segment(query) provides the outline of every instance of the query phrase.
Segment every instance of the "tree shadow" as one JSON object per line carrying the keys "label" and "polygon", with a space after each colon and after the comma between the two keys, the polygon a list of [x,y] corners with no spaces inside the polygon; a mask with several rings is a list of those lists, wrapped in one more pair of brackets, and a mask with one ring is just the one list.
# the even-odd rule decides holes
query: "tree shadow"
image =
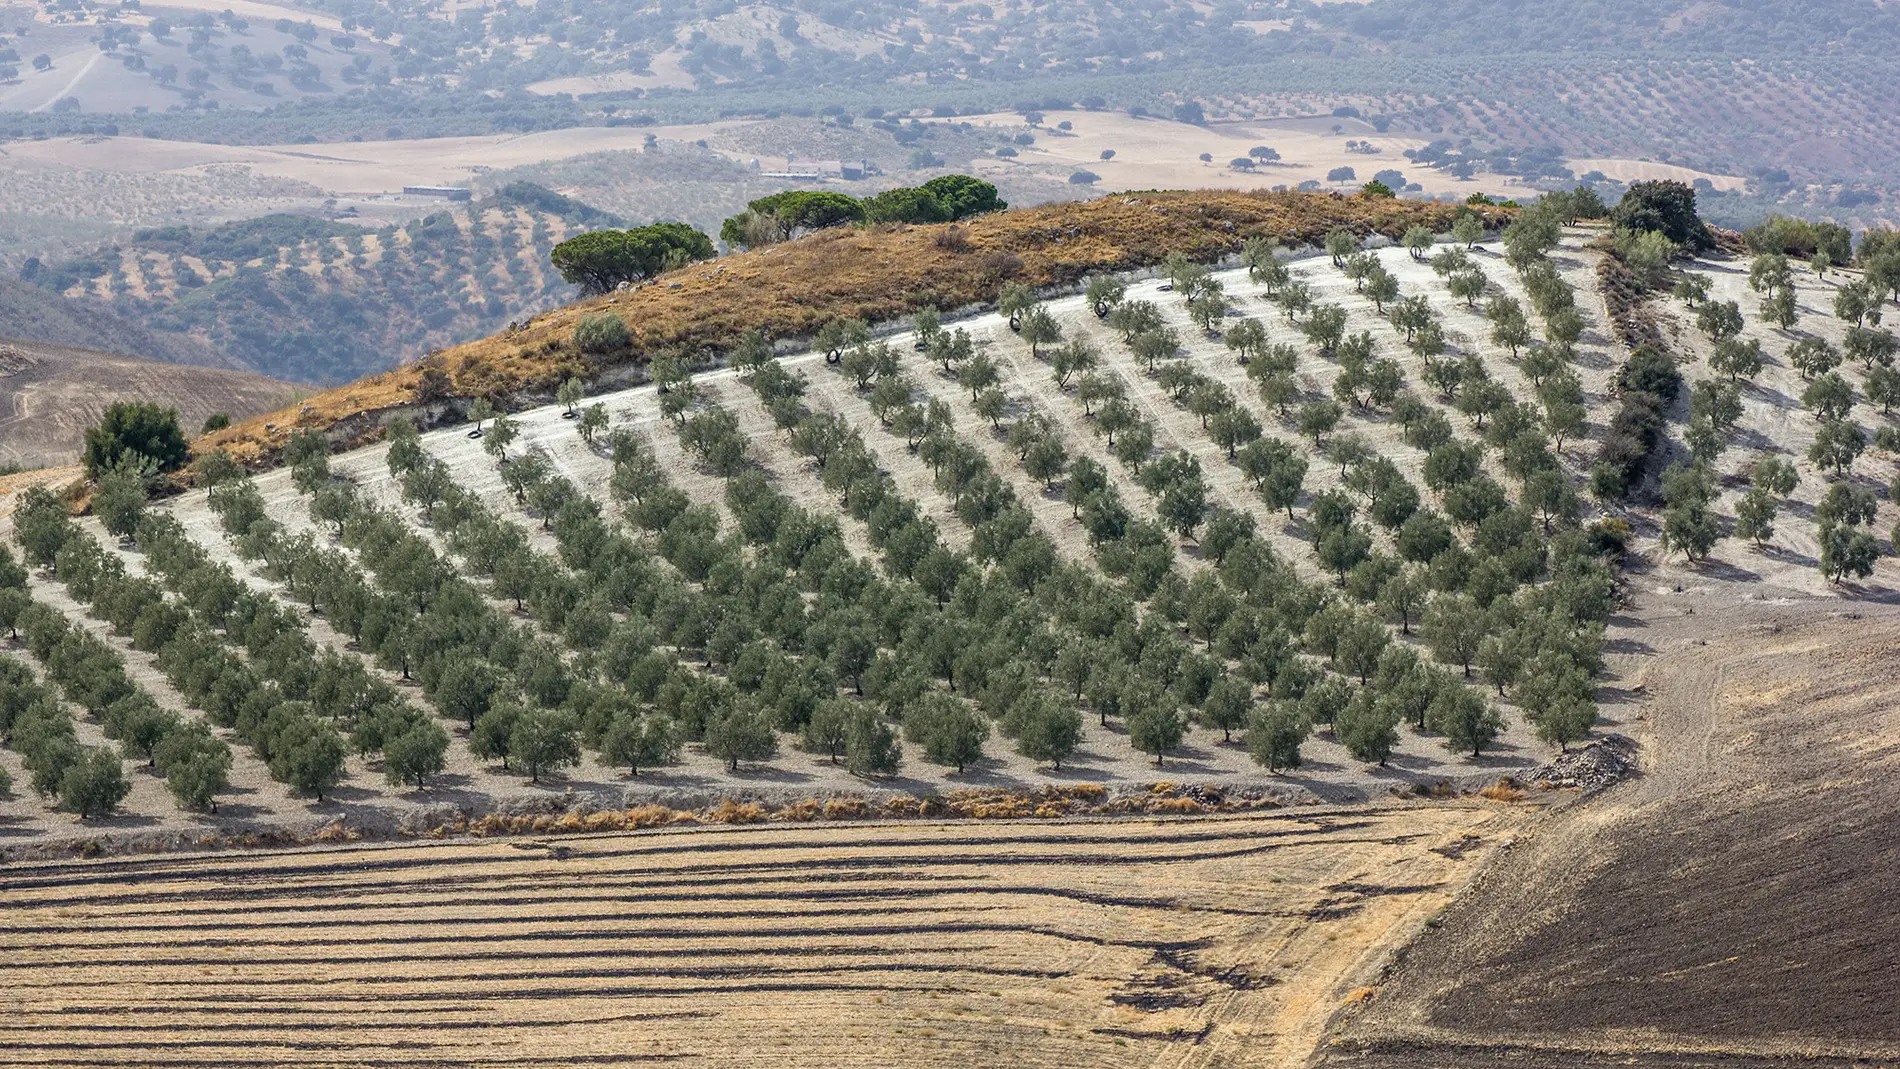
{"label": "tree shadow", "polygon": [[1710,557],[1696,564],[1696,570],[1703,576],[1727,581],[1748,583],[1761,581],[1762,577],[1759,573]]}

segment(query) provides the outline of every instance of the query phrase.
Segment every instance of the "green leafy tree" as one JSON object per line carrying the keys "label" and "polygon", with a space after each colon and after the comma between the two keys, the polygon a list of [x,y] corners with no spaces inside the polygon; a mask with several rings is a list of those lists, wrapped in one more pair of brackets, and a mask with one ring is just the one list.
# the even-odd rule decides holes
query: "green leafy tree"
{"label": "green leafy tree", "polygon": [[704,742],[707,753],[727,763],[729,771],[736,772],[742,762],[756,763],[768,760],[777,754],[777,740],[770,721],[761,711],[741,702],[725,713],[709,720],[705,728]]}
{"label": "green leafy tree", "polygon": [[166,786],[178,805],[188,810],[216,812],[216,796],[228,788],[228,775],[232,761],[229,749],[221,744],[216,748],[197,749],[177,760],[165,763]]}
{"label": "green leafy tree", "polygon": [[849,716],[846,726],[847,769],[857,776],[885,776],[895,774],[901,766],[901,749],[892,728],[868,706],[860,705]]}
{"label": "green leafy tree", "polygon": [[1151,682],[1137,678],[1129,683],[1122,694],[1122,710],[1131,743],[1137,751],[1154,755],[1157,767],[1161,765],[1166,754],[1179,746],[1185,736],[1186,722],[1172,696]]}
{"label": "green leafy tree", "polygon": [[1871,574],[1880,552],[1878,543],[1871,534],[1851,524],[1840,523],[1824,526],[1820,530],[1820,570],[1833,582],[1838,584],[1850,575],[1861,579]]}
{"label": "green leafy tree", "polygon": [[557,244],[549,254],[552,265],[567,282],[580,288],[585,295],[607,293],[623,283],[638,282],[694,261],[710,259],[717,253],[709,237],[685,223],[658,223],[625,230],[604,230],[585,233]]}
{"label": "green leafy tree", "polygon": [[270,763],[271,775],[302,793],[313,795],[319,802],[341,781],[347,749],[344,739],[332,726],[307,714],[292,716],[270,741]]}
{"label": "green leafy tree", "polygon": [[1073,753],[1081,738],[1082,720],[1078,710],[1057,700],[1055,696],[1044,691],[1036,691],[1021,698],[1009,715],[1016,735],[1018,753],[1034,762],[1046,762],[1059,769],[1062,762]]}
{"label": "green leafy tree", "polygon": [[1389,704],[1376,701],[1370,688],[1361,688],[1338,716],[1334,729],[1340,742],[1357,761],[1378,763],[1382,767],[1398,742],[1399,712]]}
{"label": "green leafy tree", "polygon": [[630,775],[637,777],[641,768],[653,768],[675,763],[679,757],[681,742],[678,731],[670,717],[657,713],[638,715],[624,711],[613,718],[602,738],[601,759],[610,765],[627,767]]}
{"label": "green leafy tree", "polygon": [[1359,250],[1359,240],[1348,230],[1341,228],[1329,232],[1324,240],[1324,248],[1330,257],[1335,268],[1344,268],[1347,257]]}
{"label": "green leafy tree", "polygon": [[1478,300],[1488,291],[1488,280],[1484,274],[1475,267],[1453,273],[1449,278],[1447,284],[1452,296],[1465,302],[1468,308],[1473,308]]}
{"label": "green leafy tree", "polygon": [[1836,420],[1822,423],[1808,452],[1809,459],[1819,467],[1831,469],[1836,478],[1843,477],[1866,447],[1866,438],[1860,427],[1851,421]]}
{"label": "green leafy tree", "polygon": [[842,699],[832,699],[819,703],[800,730],[799,747],[807,752],[826,756],[832,764],[837,764],[846,752],[849,739],[848,732],[853,704]]}
{"label": "green leafy tree", "polygon": [[942,205],[951,220],[960,220],[977,215],[1006,210],[1009,205],[998,196],[998,189],[992,184],[967,175],[951,174],[937,177],[925,182],[920,188],[933,197]]}
{"label": "green leafy tree", "polygon": [[177,410],[148,402],[119,401],[108,405],[100,423],[86,430],[83,461],[88,477],[97,479],[129,458],[134,465],[143,457],[158,474],[179,470],[190,460],[189,443],[180,428]]}
{"label": "green leafy tree", "polygon": [[1709,360],[1710,370],[1726,377],[1732,382],[1753,379],[1765,365],[1765,358],[1759,341],[1751,339],[1745,342],[1737,338],[1731,337],[1718,342]]}
{"label": "green leafy tree", "polygon": [[1257,236],[1248,238],[1242,245],[1242,262],[1248,269],[1250,279],[1256,283],[1263,281],[1263,276],[1277,260],[1278,240],[1271,236]]}
{"label": "green leafy tree", "polygon": [[1450,684],[1440,687],[1430,705],[1427,716],[1429,726],[1445,736],[1445,747],[1453,752],[1469,752],[1475,757],[1501,733],[1504,727],[1502,716],[1479,694],[1464,686]]}
{"label": "green leafy tree", "polygon": [[244,468],[225,449],[215,449],[200,455],[193,463],[193,485],[206,488],[208,495],[219,486],[241,479],[245,473]]}
{"label": "green leafy tree", "polygon": [[434,721],[420,720],[385,742],[382,748],[385,780],[392,785],[408,784],[420,788],[426,786],[429,780],[443,772],[449,739],[447,733]]}
{"label": "green leafy tree", "polygon": [[1703,466],[1677,464],[1664,473],[1661,484],[1665,504],[1662,539],[1665,551],[1680,550],[1692,561],[1705,558],[1721,534],[1711,509],[1715,491],[1709,471]]}
{"label": "green leafy tree", "polygon": [[1441,594],[1433,599],[1425,609],[1421,630],[1436,659],[1443,664],[1460,666],[1466,678],[1471,676],[1472,664],[1487,628],[1484,610],[1470,597],[1457,594]]}
{"label": "green leafy tree", "polygon": [[1660,233],[1670,241],[1697,253],[1711,250],[1716,246],[1713,236],[1697,215],[1695,190],[1685,183],[1672,180],[1650,180],[1631,184],[1610,216],[1613,226],[1622,230]]}
{"label": "green leafy tree", "polygon": [[58,785],[59,806],[86,819],[107,814],[116,809],[130,791],[131,787],[118,757],[107,748],[87,748],[80,757],[65,768]]}
{"label": "green leafy tree", "polygon": [[1253,707],[1252,687],[1234,675],[1224,675],[1213,684],[1201,705],[1198,718],[1203,725],[1223,731],[1223,743],[1232,742],[1232,732],[1247,726]]}
{"label": "green leafy tree", "polygon": [[1310,734],[1310,724],[1298,701],[1276,700],[1255,707],[1250,717],[1246,740],[1250,755],[1271,773],[1301,766],[1300,746]]}
{"label": "green leafy tree", "polygon": [[1467,250],[1475,248],[1476,244],[1483,240],[1485,233],[1484,220],[1475,212],[1463,211],[1453,220],[1452,233],[1454,240],[1462,244]]}
{"label": "green leafy tree", "polygon": [[605,403],[596,403],[587,407],[581,412],[576,425],[577,432],[585,444],[592,446],[609,426],[609,415]]}
{"label": "green leafy tree", "polygon": [[1336,401],[1323,399],[1302,406],[1298,419],[1300,434],[1313,438],[1315,449],[1323,447],[1324,436],[1336,428],[1344,413],[1343,407]]}
{"label": "green leafy tree", "polygon": [[[934,693],[927,696],[920,714],[920,738],[926,760],[938,765],[953,766],[959,774],[983,757],[983,744],[990,734],[990,726],[987,720],[966,704],[946,695]],[[910,714],[906,715],[906,726],[910,724]]]}
{"label": "green leafy tree", "polygon": [[1127,286],[1123,280],[1111,275],[1099,275],[1090,277],[1085,290],[1084,299],[1099,319],[1108,319],[1116,308],[1122,303],[1126,296]]}
{"label": "green leafy tree", "polygon": [[1021,337],[1030,345],[1032,358],[1039,359],[1041,347],[1056,344],[1062,340],[1063,332],[1061,325],[1045,307],[1037,305],[1024,312],[1021,325]]}
{"label": "green leafy tree", "polygon": [[535,783],[541,774],[577,764],[580,758],[578,726],[572,714],[564,710],[529,709],[516,718],[510,732],[509,755],[518,770],[528,772]]}
{"label": "green leafy tree", "polygon": [[106,531],[120,539],[128,539],[134,534],[145,511],[149,482],[155,472],[151,460],[136,454],[124,455],[98,478],[92,500],[92,507]]}

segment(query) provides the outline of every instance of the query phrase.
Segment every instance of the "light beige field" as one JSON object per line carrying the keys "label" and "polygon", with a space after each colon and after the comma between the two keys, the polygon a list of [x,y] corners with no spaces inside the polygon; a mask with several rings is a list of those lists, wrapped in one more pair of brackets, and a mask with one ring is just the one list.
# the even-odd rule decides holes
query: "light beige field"
{"label": "light beige field", "polygon": [[1742,190],[1746,184],[1746,179],[1740,176],[1724,175],[1671,164],[1642,160],[1603,158],[1587,158],[1567,161],[1566,165],[1580,176],[1593,171],[1601,171],[1607,178],[1624,183],[1663,179],[1691,183],[1699,179],[1707,179],[1715,188],[1726,191]]}
{"label": "light beige field", "polygon": [[[993,180],[1047,183],[1051,197],[1073,194],[1068,175],[1084,168],[1100,176],[1094,190],[1159,189],[1263,189],[1312,181],[1353,192],[1382,168],[1398,169],[1430,195],[1467,195],[1476,191],[1509,196],[1535,192],[1516,178],[1485,174],[1467,182],[1410,162],[1402,152],[1427,145],[1427,138],[1378,133],[1361,120],[1312,117],[1201,126],[1105,111],[1048,111],[1035,142],[1013,160],[982,157],[968,163],[971,172]],[[582,127],[534,133],[424,139],[374,140],[317,145],[236,146],[122,137],[59,138],[14,143],[5,147],[7,169],[20,172],[80,171],[148,175],[179,181],[244,170],[253,180],[274,179],[307,185],[316,196],[385,199],[407,185],[464,185],[491,170],[564,160],[596,152],[638,150],[649,136],[672,142],[717,141],[716,150],[739,163],[772,155],[750,143],[771,141],[772,120],[723,120],[715,123],[645,127]],[[1709,177],[1720,188],[1738,188],[1743,180],[1632,160],[1592,159],[1572,163],[1578,174],[1597,169],[1616,179]],[[1000,133],[1028,130],[1019,114],[1001,113],[958,119]],[[1227,166],[1257,144],[1274,147],[1283,159],[1248,172]],[[1354,180],[1327,184],[1326,173],[1341,165],[1355,168]],[[1350,151],[1348,139],[1376,147],[1377,154]],[[401,197],[399,202],[426,211],[423,200]],[[856,183],[839,183],[836,188],[857,193]],[[1054,128],[1064,120],[1074,125],[1067,133]],[[1101,160],[1103,150],[1114,149],[1114,159]],[[563,91],[593,91],[579,84]]]}
{"label": "light beige field", "polygon": [[720,128],[744,124],[736,121],[687,127],[586,127],[519,135],[369,141],[314,145],[238,146],[129,137],[72,137],[7,145],[10,166],[81,169],[149,174],[201,175],[220,167],[243,166],[253,174],[306,183],[332,194],[390,194],[407,185],[462,185],[481,172],[603,151],[639,149],[649,133],[668,140],[694,140]]}
{"label": "light beige field", "polygon": [[[986,160],[977,164],[978,172],[991,177],[1038,164],[1093,171],[1101,178],[1098,189],[1267,188],[1315,180],[1334,188],[1356,190],[1382,168],[1398,169],[1428,195],[1486,193],[1510,196],[1535,192],[1517,177],[1484,174],[1467,181],[1411,162],[1402,153],[1428,145],[1430,137],[1378,133],[1369,123],[1353,118],[1307,117],[1191,125],[1158,118],[1137,119],[1118,111],[1047,111],[1035,144],[1024,149],[1016,161]],[[1578,175],[1596,169],[1618,180],[1669,177],[1687,181],[1707,176],[1720,188],[1739,188],[1744,180],[1630,160],[1595,159],[1568,163]],[[1273,147],[1282,160],[1246,171],[1227,166],[1257,144]],[[1021,128],[1022,117],[1012,112],[967,118],[972,123]],[[1327,172],[1346,165],[1357,173],[1351,182],[1326,183]],[[1375,147],[1376,153],[1349,150],[1347,140]],[[1054,128],[1065,120],[1074,125],[1066,134]],[[1050,174],[1051,179],[1066,182],[1068,170]],[[1116,152],[1112,160],[1099,159],[1105,148]],[[1198,160],[1202,152],[1214,156],[1210,164]]]}
{"label": "light beige field", "polygon": [[10,910],[0,949],[0,1064],[164,1066],[454,1066],[678,1063],[729,1066],[1300,1066],[1332,1017],[1531,815],[1514,807],[1463,802],[1201,821],[873,825],[702,829],[560,839],[558,853],[537,842],[484,842],[12,867],[0,879]]}

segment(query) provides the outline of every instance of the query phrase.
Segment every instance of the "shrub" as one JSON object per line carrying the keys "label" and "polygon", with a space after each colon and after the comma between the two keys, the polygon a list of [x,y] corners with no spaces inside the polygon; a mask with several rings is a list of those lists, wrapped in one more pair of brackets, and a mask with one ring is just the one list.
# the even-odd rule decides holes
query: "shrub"
{"label": "shrub", "polygon": [[1671,180],[1655,180],[1633,183],[1610,216],[1616,227],[1636,232],[1648,231],[1659,232],[1673,242],[1696,252],[1714,249],[1714,238],[1696,213],[1695,189],[1684,183]]}
{"label": "shrub", "polygon": [[1617,376],[1616,383],[1622,401],[1599,448],[1597,471],[1593,473],[1593,489],[1627,496],[1640,482],[1651,455],[1659,444],[1668,409],[1681,389],[1681,377],[1671,357],[1659,350],[1647,346],[1634,351]]}
{"label": "shrub", "polygon": [[1851,233],[1846,227],[1834,223],[1814,222],[1781,215],[1772,215],[1743,233],[1751,251],[1761,254],[1779,254],[1810,260],[1817,252],[1826,252],[1830,264],[1846,264],[1852,260]]}
{"label": "shrub", "polygon": [[183,467],[190,455],[189,443],[180,428],[177,410],[148,402],[121,401],[110,404],[98,425],[87,430],[85,437],[84,462],[89,477],[96,479],[129,457],[135,464],[139,458],[148,459],[157,472],[171,472]]}
{"label": "shrub", "polygon": [[1327,175],[1327,180],[1333,182],[1348,182],[1356,179],[1355,169],[1350,166],[1341,166],[1330,170]]}
{"label": "shrub", "polygon": [[601,313],[583,317],[575,327],[574,338],[576,346],[583,352],[593,354],[607,354],[622,351],[631,344],[631,333],[625,322],[619,315],[612,313]]}

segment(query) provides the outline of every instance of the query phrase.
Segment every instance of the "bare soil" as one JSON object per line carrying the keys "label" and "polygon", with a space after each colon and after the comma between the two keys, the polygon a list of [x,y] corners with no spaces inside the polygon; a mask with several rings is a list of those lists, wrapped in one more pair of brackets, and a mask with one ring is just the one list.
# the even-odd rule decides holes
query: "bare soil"
{"label": "bare soil", "polygon": [[1835,605],[1726,580],[1697,590],[1643,597],[1644,638],[1658,653],[1643,666],[1645,773],[1547,822],[1512,846],[1413,947],[1364,1011],[1353,1014],[1320,1060],[1324,1065],[1375,1068],[1428,1065],[1664,1066],[1885,1065],[1900,1057],[1900,1007],[1888,987],[1900,958],[1900,921],[1888,906],[1891,875],[1900,858],[1891,829],[1900,811],[1891,680],[1899,665],[1900,609],[1890,602]]}

